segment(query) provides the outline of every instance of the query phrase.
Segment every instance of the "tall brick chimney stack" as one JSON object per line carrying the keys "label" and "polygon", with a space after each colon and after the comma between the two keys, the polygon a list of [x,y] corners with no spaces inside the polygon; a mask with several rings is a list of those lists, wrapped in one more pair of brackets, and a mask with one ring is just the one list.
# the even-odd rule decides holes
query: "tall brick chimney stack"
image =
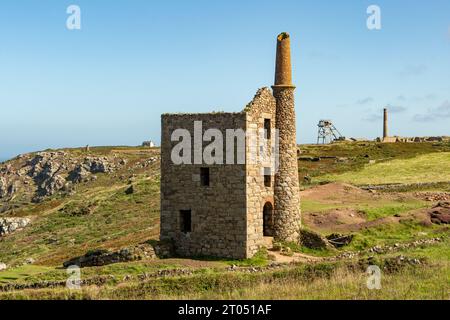
{"label": "tall brick chimney stack", "polygon": [[387,138],[388,136],[388,109],[386,108],[384,108],[384,112],[383,127],[383,138]]}
{"label": "tall brick chimney stack", "polygon": [[274,193],[274,239],[281,241],[287,241],[298,242],[301,222],[297,154],[295,105],[294,102],[294,93],[295,87],[292,83],[291,58],[290,51],[290,36],[286,33],[281,33],[277,38],[276,66],[275,77],[275,83],[272,87],[274,96],[276,100],[276,114],[275,125],[279,135],[279,163],[278,170],[275,174]]}

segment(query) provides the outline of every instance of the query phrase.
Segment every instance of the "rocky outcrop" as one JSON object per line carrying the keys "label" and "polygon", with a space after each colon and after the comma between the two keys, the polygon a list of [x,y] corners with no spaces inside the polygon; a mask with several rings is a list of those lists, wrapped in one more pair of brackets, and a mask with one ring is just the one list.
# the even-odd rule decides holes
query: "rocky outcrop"
{"label": "rocky outcrop", "polygon": [[67,184],[66,180],[63,176],[64,171],[67,169],[66,158],[68,153],[62,152],[42,152],[38,154],[28,162],[28,175],[32,177],[37,187],[36,195],[33,201],[38,202],[44,197],[53,195],[60,191]]}
{"label": "rocky outcrop", "polygon": [[441,201],[429,211],[430,218],[432,223],[439,224],[450,224],[450,202],[448,201]]}
{"label": "rocky outcrop", "polygon": [[322,237],[320,234],[310,231],[301,228],[300,233],[300,244],[306,248],[322,250],[320,249],[328,249],[332,248],[332,247],[326,238]]}
{"label": "rocky outcrop", "polygon": [[0,236],[3,236],[12,233],[25,227],[29,224],[31,220],[28,218],[0,218]]}
{"label": "rocky outcrop", "polygon": [[113,172],[116,168],[116,167],[113,161],[112,163],[107,157],[86,157],[84,161],[83,165],[88,168],[91,173],[108,173]]}
{"label": "rocky outcrop", "polygon": [[37,203],[45,200],[49,197],[71,195],[77,191],[77,184],[88,183],[97,179],[98,175],[108,175],[112,180],[117,178],[116,173],[121,170],[121,176],[130,175],[136,172],[140,173],[148,167],[156,170],[160,158],[157,150],[146,153],[138,162],[136,158],[128,159],[129,154],[102,150],[98,154],[96,150],[75,149],[73,150],[47,151],[24,154],[0,164],[0,213],[13,210],[16,205],[22,206],[33,202]]}
{"label": "rocky outcrop", "polygon": [[120,158],[117,165],[113,160],[106,157],[86,157],[82,163],[77,165],[73,170],[69,173],[68,180],[74,183],[80,183],[96,179],[92,174],[101,173],[111,173],[117,170],[119,166],[127,164],[125,163],[127,162]]}
{"label": "rocky outcrop", "polygon": [[8,189],[8,184],[6,178],[2,177],[0,177],[0,199],[6,197],[8,193],[7,191]]}
{"label": "rocky outcrop", "polygon": [[0,199],[8,201],[18,193],[22,194],[25,193],[29,195],[29,199],[35,202],[39,202],[45,198],[56,194],[60,192],[66,193],[72,191],[73,184],[95,180],[96,176],[92,174],[101,173],[111,173],[127,163],[124,159],[113,157],[88,157],[80,158],[63,151],[53,151],[51,152],[41,152],[34,154],[23,155],[7,163],[0,167]]}
{"label": "rocky outcrop", "polygon": [[350,244],[353,239],[354,236],[352,234],[346,235],[344,234],[334,233],[332,234],[327,236],[326,238],[330,244],[337,248],[339,248],[347,245]]}
{"label": "rocky outcrop", "polygon": [[89,180],[90,180],[90,171],[83,165],[77,165],[74,170],[71,172],[70,173],[68,178],[70,182],[77,183],[85,182]]}
{"label": "rocky outcrop", "polygon": [[8,184],[8,180],[4,177],[0,177],[0,199],[8,198],[12,198],[16,193],[18,189],[18,181],[13,181],[9,183]]}
{"label": "rocky outcrop", "polygon": [[154,243],[146,242],[133,247],[129,247],[123,248],[117,251],[111,251],[103,249],[93,250],[86,253],[85,255],[71,259],[63,263],[64,267],[68,267],[72,265],[76,265],[80,267],[102,266],[116,263],[142,260],[146,259],[165,258],[172,256],[173,250],[173,245],[169,242],[156,242]]}
{"label": "rocky outcrop", "polygon": [[135,261],[145,259],[157,258],[154,249],[151,245],[147,244],[143,244],[135,247],[127,247],[115,252],[110,252],[112,251],[102,249],[96,250],[91,251],[82,256],[70,260],[63,263],[64,267],[68,267],[72,265],[76,265],[80,267],[102,266],[116,263],[125,262]]}

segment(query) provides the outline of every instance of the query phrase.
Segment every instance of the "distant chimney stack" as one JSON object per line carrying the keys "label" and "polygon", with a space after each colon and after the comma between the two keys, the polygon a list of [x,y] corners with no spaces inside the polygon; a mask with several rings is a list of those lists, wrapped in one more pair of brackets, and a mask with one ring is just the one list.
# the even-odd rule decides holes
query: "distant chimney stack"
{"label": "distant chimney stack", "polygon": [[384,108],[384,112],[383,127],[383,138],[387,138],[388,136],[388,112],[387,108]]}

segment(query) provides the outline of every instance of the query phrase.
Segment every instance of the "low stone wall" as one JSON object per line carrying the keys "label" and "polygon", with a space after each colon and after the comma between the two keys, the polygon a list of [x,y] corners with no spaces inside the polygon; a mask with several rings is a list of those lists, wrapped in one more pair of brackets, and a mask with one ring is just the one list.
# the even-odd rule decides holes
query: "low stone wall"
{"label": "low stone wall", "polygon": [[64,268],[75,265],[81,268],[85,267],[100,266],[123,262],[127,262],[148,259],[156,259],[157,257],[166,258],[172,256],[173,252],[171,243],[167,242],[160,242],[153,244],[148,242],[132,247],[126,247],[114,252],[109,250],[101,249],[90,251],[83,256],[77,257],[63,263]]}

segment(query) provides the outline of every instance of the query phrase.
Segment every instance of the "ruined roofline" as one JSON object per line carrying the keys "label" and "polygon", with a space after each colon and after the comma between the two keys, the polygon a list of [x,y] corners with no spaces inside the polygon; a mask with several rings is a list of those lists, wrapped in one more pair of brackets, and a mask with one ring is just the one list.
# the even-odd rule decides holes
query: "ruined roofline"
{"label": "ruined roofline", "polygon": [[273,98],[272,91],[269,87],[261,87],[263,88],[259,88],[253,98],[246,106],[242,111],[236,112],[213,111],[212,112],[190,113],[177,112],[173,113],[164,113],[161,115],[165,117],[168,116],[194,116],[215,115],[240,115],[251,111],[253,106],[253,105],[258,98],[265,94],[270,94]]}
{"label": "ruined roofline", "polygon": [[255,102],[264,94],[269,95],[272,97],[273,97],[272,90],[268,87],[261,87],[263,88],[259,88],[253,98],[246,106],[242,112],[246,113],[251,111]]}
{"label": "ruined roofline", "polygon": [[217,111],[213,111],[211,112],[191,113],[184,113],[180,112],[174,113],[163,113],[161,116],[185,116],[200,116],[213,115],[211,116],[218,115],[239,115],[244,113],[243,111],[239,112],[229,112]]}

